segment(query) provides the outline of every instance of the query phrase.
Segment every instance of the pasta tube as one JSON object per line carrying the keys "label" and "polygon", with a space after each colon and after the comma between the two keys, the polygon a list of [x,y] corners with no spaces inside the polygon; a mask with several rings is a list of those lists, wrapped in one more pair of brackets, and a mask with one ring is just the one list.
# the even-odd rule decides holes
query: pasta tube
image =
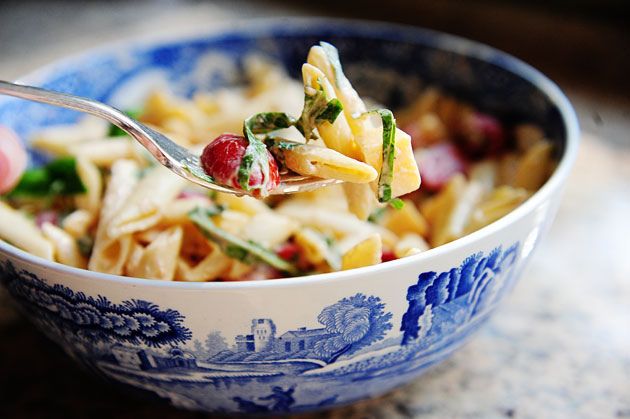
{"label": "pasta tube", "polygon": [[138,167],[135,162],[128,160],[119,160],[112,167],[110,180],[106,190],[100,214],[100,219],[95,237],[93,250],[88,265],[89,270],[115,274],[121,274],[126,260],[131,249],[132,239],[130,235],[118,236],[111,236],[107,227],[111,221],[130,198],[137,183],[137,175]]}
{"label": "pasta tube", "polygon": [[54,260],[54,248],[50,241],[45,238],[33,222],[24,215],[18,211],[13,209],[4,203],[0,201],[0,239],[5,240],[22,249],[37,256],[50,260]]}
{"label": "pasta tube", "polygon": [[338,179],[352,183],[368,183],[375,180],[378,175],[375,169],[368,165],[353,159],[331,149],[321,147],[306,145],[298,145],[284,151],[284,155],[286,166],[290,169],[300,174],[310,176],[333,179]]}
{"label": "pasta tube", "polygon": [[342,256],[342,264],[341,269],[344,270],[351,269],[378,264],[381,262],[382,248],[381,237],[376,234],[370,236],[353,247]]}
{"label": "pasta tube", "polygon": [[109,236],[113,238],[152,227],[160,221],[164,207],[178,195],[186,184],[186,180],[174,174],[164,167],[156,166],[139,181],[131,194],[112,218],[107,228]]}
{"label": "pasta tube", "polygon": [[79,268],[87,268],[87,260],[80,252],[76,240],[70,235],[62,229],[50,223],[44,223],[41,228],[42,231],[45,237],[48,238],[55,248],[55,255],[58,262],[71,266]]}

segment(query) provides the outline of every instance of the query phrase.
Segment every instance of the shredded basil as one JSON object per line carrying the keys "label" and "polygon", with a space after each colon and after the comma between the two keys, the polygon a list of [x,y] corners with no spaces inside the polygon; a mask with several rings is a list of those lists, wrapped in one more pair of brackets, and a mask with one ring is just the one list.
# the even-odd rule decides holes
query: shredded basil
{"label": "shredded basil", "polygon": [[373,223],[377,223],[381,220],[385,213],[387,208],[386,206],[382,206],[384,207],[379,207],[374,210],[368,217],[368,221]]}
{"label": "shredded basil", "polygon": [[389,200],[390,207],[391,205],[394,209],[399,210],[403,208],[405,204],[404,201],[398,198],[395,198],[390,201]]}
{"label": "shredded basil", "polygon": [[87,190],[80,178],[76,168],[76,159],[72,157],[63,157],[52,161],[41,167],[30,169],[24,172],[18,184],[9,194],[10,197],[18,197],[22,196],[37,197],[51,197],[59,195],[67,196],[85,193]]}
{"label": "shredded basil", "polygon": [[201,179],[210,183],[215,183],[215,181],[213,177],[209,175],[201,168],[199,164],[189,164],[183,163],[182,168],[186,170],[196,177]]}
{"label": "shredded basil", "polygon": [[254,167],[258,167],[263,175],[263,184],[256,188],[260,190],[261,195],[265,196],[268,192],[269,170],[269,160],[265,144],[255,134],[264,134],[278,129],[287,128],[295,123],[295,119],[282,112],[265,112],[251,116],[244,121],[243,128],[243,132],[245,137],[249,143],[238,170],[237,179],[242,189],[247,191],[251,190],[249,183],[251,174]]}
{"label": "shredded basil", "polygon": [[94,243],[94,239],[89,236],[83,236],[77,239],[76,240],[77,246],[79,251],[83,256],[88,257],[91,255],[93,249]]}
{"label": "shredded basil", "polygon": [[378,181],[378,198],[380,202],[390,202],[392,199],[392,191],[391,186],[393,179],[394,171],[395,149],[395,140],[396,124],[392,111],[385,109],[381,109],[376,111],[382,119],[383,143],[383,162],[380,175]]}
{"label": "shredded basil", "polygon": [[278,164],[280,172],[281,171],[289,170],[286,165],[285,151],[294,149],[301,144],[283,139],[279,137],[269,137],[265,139],[265,144],[267,148],[275,158]]}
{"label": "shredded basil", "polygon": [[309,87],[305,88],[304,108],[300,117],[295,125],[298,130],[303,134],[307,141],[317,138],[314,132],[317,124],[324,122],[334,123],[336,119],[343,110],[343,106],[339,100],[334,98],[329,101],[323,89],[320,85],[320,89],[316,89]]}
{"label": "shredded basil", "polygon": [[240,238],[218,227],[209,217],[217,215],[216,210],[211,209],[210,211],[198,207],[189,213],[189,218],[206,237],[218,244],[226,255],[245,263],[251,264],[260,261],[266,263],[275,268],[293,275],[298,275],[300,272],[297,267],[281,258],[272,251],[253,241]]}
{"label": "shredded basil", "polygon": [[262,112],[264,113],[259,113],[252,116],[245,121],[246,129],[247,127],[252,134],[263,134],[280,129],[287,128],[294,125],[296,122],[294,118],[282,112]]}
{"label": "shredded basil", "polygon": [[343,110],[343,107],[341,103],[337,98],[333,98],[328,102],[323,110],[318,114],[316,118],[316,122],[322,122],[326,121],[332,124]]}

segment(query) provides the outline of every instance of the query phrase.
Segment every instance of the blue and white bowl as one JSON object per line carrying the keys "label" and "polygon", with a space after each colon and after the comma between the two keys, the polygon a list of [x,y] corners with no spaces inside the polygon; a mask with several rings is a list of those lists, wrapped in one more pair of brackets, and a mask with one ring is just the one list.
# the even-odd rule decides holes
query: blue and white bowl
{"label": "blue and white bowl", "polygon": [[[294,19],[248,22],[222,30],[174,39],[124,42],[63,60],[22,79],[26,83],[94,98],[122,107],[130,106],[154,86],[167,83],[176,93],[186,95],[241,81],[241,59],[250,52],[270,55],[296,77],[309,47],[322,39],[338,46],[348,75],[360,92],[395,107],[411,100],[425,84],[435,85],[505,119],[538,123],[557,144],[558,168],[545,185],[514,212],[473,234],[418,255],[370,267],[309,277],[256,282],[208,283],[163,282],[100,274],[49,262],[0,241],[0,278],[18,305],[28,317],[78,361],[105,378],[154,394],[179,407],[216,412],[292,412],[325,408],[378,395],[415,378],[451,354],[488,319],[501,299],[510,291],[551,222],[577,149],[579,128],[573,109],[558,87],[534,69],[512,57],[488,47],[456,37],[420,29],[383,24],[333,20]],[[10,126],[23,138],[45,126],[75,121],[80,115],[66,110],[13,99],[0,100],[0,123]]]}

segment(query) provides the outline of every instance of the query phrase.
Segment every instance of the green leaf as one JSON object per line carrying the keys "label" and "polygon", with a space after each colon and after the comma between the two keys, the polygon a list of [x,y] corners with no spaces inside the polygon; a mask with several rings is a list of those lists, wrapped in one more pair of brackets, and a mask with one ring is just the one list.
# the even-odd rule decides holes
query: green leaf
{"label": "green leaf", "polygon": [[373,223],[377,223],[381,220],[384,215],[386,211],[386,206],[382,206],[375,209],[368,217],[368,221]]}
{"label": "green leaf", "polygon": [[257,187],[263,197],[268,194],[269,170],[269,157],[265,145],[256,135],[270,132],[279,129],[291,126],[296,121],[286,114],[281,112],[265,112],[251,116],[244,121],[243,128],[243,132],[245,137],[249,143],[238,170],[237,177],[239,184],[243,190],[248,191],[252,189],[249,184],[251,174],[254,168],[258,167],[263,176],[263,184]]}
{"label": "green leaf", "polygon": [[252,134],[263,134],[280,129],[287,128],[295,124],[295,119],[283,112],[262,112],[264,113],[259,113],[252,116],[245,121],[246,126]]}
{"label": "green leaf", "polygon": [[[115,125],[111,124],[109,126],[108,137],[116,137],[129,135],[127,133]],[[125,114],[132,118],[137,120],[142,114],[142,111],[137,109],[132,109],[134,110],[128,110],[124,111]]]}
{"label": "green leaf", "polygon": [[79,251],[83,256],[88,257],[91,255],[93,249],[94,243],[94,239],[91,237],[86,235],[76,239],[77,246]]}
{"label": "green leaf", "polygon": [[375,111],[381,117],[383,134],[383,149],[382,147],[383,163],[381,173],[378,180],[378,198],[379,202],[390,202],[392,199],[392,193],[391,186],[393,179],[394,171],[395,149],[395,140],[396,124],[392,111],[385,109]]}
{"label": "green leaf", "polygon": [[76,160],[72,157],[63,157],[52,161],[44,166],[25,171],[19,183],[8,195],[14,197],[26,196],[33,197],[50,197],[58,195],[63,195],[65,196],[85,193],[87,190],[81,180],[76,169]]}
{"label": "green leaf", "polygon": [[343,106],[339,100],[335,98],[328,100],[323,88],[315,89],[308,86],[305,90],[304,107],[301,116],[295,124],[296,128],[303,134],[307,141],[316,138],[314,132],[317,124],[324,122],[334,123],[336,119],[343,110]]}
{"label": "green leaf", "polygon": [[394,198],[396,199],[392,199],[389,203],[392,207],[398,210],[402,209],[403,208],[405,204],[404,201],[398,198]]}
{"label": "green leaf", "polygon": [[334,123],[338,116],[343,111],[343,107],[341,103],[337,98],[333,98],[327,103],[325,108],[317,115],[316,120],[317,122],[321,122],[325,121],[330,123]]}
{"label": "green leaf", "polygon": [[269,137],[265,139],[265,144],[267,148],[272,154],[276,160],[278,167],[280,171],[288,170],[286,164],[285,151],[293,149],[303,144],[289,141],[279,137]]}
{"label": "green leaf", "polygon": [[274,252],[251,240],[245,240],[230,233],[216,226],[210,217],[216,215],[216,212],[210,211],[197,207],[189,213],[189,217],[198,229],[209,239],[218,244],[226,255],[242,262],[250,264],[259,261],[266,263],[275,268],[293,275],[297,275],[301,272],[294,265],[277,256]]}
{"label": "green leaf", "polygon": [[198,165],[183,163],[182,168],[186,170],[196,177],[210,183],[216,183],[213,177],[210,176]]}

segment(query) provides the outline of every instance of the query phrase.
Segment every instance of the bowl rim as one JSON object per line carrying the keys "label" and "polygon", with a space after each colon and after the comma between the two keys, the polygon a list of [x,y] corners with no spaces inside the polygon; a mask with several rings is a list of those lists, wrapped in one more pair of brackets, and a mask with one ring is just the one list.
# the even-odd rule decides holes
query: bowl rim
{"label": "bowl rim", "polygon": [[167,281],[108,274],[69,266],[34,255],[0,240],[0,251],[26,263],[36,265],[57,273],[98,281],[136,286],[174,288],[186,290],[200,289],[229,290],[256,289],[262,287],[280,288],[328,283],[332,284],[368,274],[373,275],[415,264],[420,264],[428,260],[462,248],[474,242],[490,236],[523,218],[546,200],[553,193],[561,193],[564,182],[569,174],[577,155],[580,133],[578,119],[574,109],[567,97],[556,84],[534,67],[507,53],[479,42],[435,30],[408,25],[367,20],[336,18],[288,17],[235,20],[218,25],[211,29],[195,29],[181,33],[165,35],[134,36],[64,56],[19,78],[18,82],[36,83],[42,81],[52,72],[79,61],[105,53],[114,54],[122,48],[127,49],[155,46],[229,35],[255,35],[280,28],[288,34],[315,32],[323,27],[340,28],[357,36],[370,36],[395,42],[406,41],[429,45],[437,49],[454,52],[460,55],[485,61],[513,73],[536,86],[559,110],[566,129],[566,142],[563,153],[555,170],[545,184],[523,203],[503,217],[472,233],[448,243],[415,255],[375,265],[343,271],[269,280],[250,281],[202,282]]}

